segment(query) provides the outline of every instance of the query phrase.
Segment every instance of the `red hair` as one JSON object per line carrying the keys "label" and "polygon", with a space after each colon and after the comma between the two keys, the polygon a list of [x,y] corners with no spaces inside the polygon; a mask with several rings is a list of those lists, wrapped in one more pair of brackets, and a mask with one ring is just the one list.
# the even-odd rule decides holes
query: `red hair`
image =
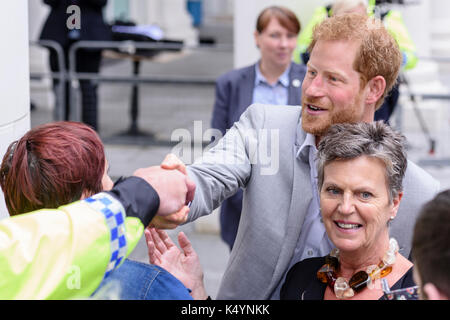
{"label": "red hair", "polygon": [[297,34],[301,31],[301,26],[300,22],[294,12],[289,9],[285,7],[279,6],[271,6],[264,9],[259,15],[257,19],[256,25],[256,29],[258,33],[262,33],[265,29],[271,20],[273,18],[277,19],[280,24],[290,32]]}
{"label": "red hair", "polygon": [[103,144],[95,131],[85,124],[76,122],[62,121],[38,126],[30,130],[19,140],[12,143],[4,156],[0,170],[0,183],[10,215],[14,215],[44,208],[56,208],[60,206],[80,199],[84,191],[90,194],[102,192],[102,180],[106,162]]}

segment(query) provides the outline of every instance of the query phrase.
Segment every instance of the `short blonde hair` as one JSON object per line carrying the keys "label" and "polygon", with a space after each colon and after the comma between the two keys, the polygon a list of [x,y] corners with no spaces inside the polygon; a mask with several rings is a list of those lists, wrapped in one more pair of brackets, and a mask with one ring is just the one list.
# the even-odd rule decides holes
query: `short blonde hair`
{"label": "short blonde hair", "polygon": [[314,28],[312,40],[308,50],[311,53],[317,41],[342,40],[356,41],[360,43],[359,51],[357,52],[353,67],[360,75],[362,89],[374,76],[382,76],[386,82],[386,87],[382,97],[376,102],[376,110],[382,105],[385,97],[390,91],[395,84],[401,67],[402,57],[399,47],[395,40],[385,28],[379,19],[369,17],[354,13],[329,17]]}

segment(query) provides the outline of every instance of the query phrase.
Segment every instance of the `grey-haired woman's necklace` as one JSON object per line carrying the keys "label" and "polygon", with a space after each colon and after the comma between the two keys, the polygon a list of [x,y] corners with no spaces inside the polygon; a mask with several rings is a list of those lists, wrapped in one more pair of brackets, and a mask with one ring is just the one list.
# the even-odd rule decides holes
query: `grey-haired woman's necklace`
{"label": "grey-haired woman's necklace", "polygon": [[367,267],[365,271],[359,271],[352,276],[349,281],[342,277],[338,277],[339,267],[340,267],[339,258],[339,250],[336,248],[331,251],[330,254],[325,257],[325,264],[317,271],[317,277],[322,283],[327,283],[338,299],[345,299],[353,297],[357,293],[361,291],[372,283],[372,281],[385,277],[392,271],[392,266],[396,260],[396,255],[399,249],[398,242],[393,237],[389,241],[389,248],[384,255],[382,259],[378,264]]}

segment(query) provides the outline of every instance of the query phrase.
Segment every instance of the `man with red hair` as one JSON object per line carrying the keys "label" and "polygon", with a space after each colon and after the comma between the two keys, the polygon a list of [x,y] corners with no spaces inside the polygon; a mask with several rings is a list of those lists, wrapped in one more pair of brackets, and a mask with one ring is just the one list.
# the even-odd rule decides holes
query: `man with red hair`
{"label": "man with red hair", "polygon": [[[213,212],[223,201],[237,192],[240,188],[244,189],[243,208],[236,239],[217,295],[217,299],[279,299],[281,286],[290,267],[307,258],[327,255],[334,247],[326,233],[320,208],[317,175],[317,146],[332,124],[344,123],[373,122],[375,111],[395,83],[403,58],[395,40],[378,20],[354,13],[327,18],[314,29],[306,75],[302,84],[302,106],[287,106],[255,104],[249,107],[220,140],[185,170],[197,186],[188,217],[189,222]],[[421,206],[439,190],[439,183],[413,163],[409,161],[404,181],[404,196],[397,216],[391,224],[391,235],[396,238],[404,256],[409,256],[414,222]],[[182,165],[174,163],[173,168]]]}

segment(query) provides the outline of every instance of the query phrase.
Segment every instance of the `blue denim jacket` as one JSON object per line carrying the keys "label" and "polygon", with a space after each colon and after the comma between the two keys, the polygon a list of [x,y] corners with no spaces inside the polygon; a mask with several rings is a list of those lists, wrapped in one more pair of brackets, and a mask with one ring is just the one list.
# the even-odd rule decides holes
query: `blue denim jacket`
{"label": "blue denim jacket", "polygon": [[99,287],[92,296],[93,299],[109,299],[132,300],[192,300],[189,290],[176,278],[159,266],[147,264],[127,259],[126,259],[122,265],[117,269],[107,278],[103,280]]}

